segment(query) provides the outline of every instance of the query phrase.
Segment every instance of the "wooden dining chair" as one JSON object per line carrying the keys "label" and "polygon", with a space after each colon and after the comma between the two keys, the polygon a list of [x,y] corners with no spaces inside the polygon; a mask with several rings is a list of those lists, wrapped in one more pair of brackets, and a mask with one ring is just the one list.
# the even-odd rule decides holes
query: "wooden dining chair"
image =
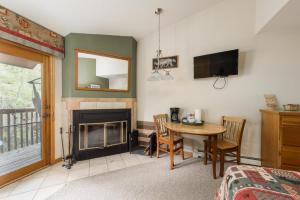
{"label": "wooden dining chair", "polygon": [[[217,147],[218,153],[220,157],[220,176],[223,177],[224,173],[224,163],[227,162],[237,162],[238,166],[240,163],[240,155],[242,138],[245,125],[246,121],[245,119],[238,117],[223,116],[222,119],[222,124],[226,129],[226,131],[222,136],[217,142]],[[207,156],[209,151],[211,151],[211,145],[210,140],[204,140],[204,164],[207,164],[207,160],[208,158]],[[228,156],[235,157],[235,159],[231,160],[226,160],[224,156]]]}
{"label": "wooden dining chair", "polygon": [[[182,159],[184,159],[183,142],[183,137],[175,135],[174,134],[173,145],[172,143],[169,132],[164,125],[167,121],[168,123],[168,115],[166,114],[158,114],[160,115],[155,115],[153,116],[154,120],[154,122],[157,134],[157,158],[159,158],[160,151],[167,152],[169,152],[170,147],[171,143],[174,148],[174,153],[180,152]],[[165,147],[161,147],[161,145],[165,145]]]}

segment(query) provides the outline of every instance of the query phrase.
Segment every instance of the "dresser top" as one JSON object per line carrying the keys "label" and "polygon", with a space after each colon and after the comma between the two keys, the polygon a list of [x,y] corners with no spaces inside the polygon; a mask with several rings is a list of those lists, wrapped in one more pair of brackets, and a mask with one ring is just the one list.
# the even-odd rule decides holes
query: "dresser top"
{"label": "dresser top", "polygon": [[283,115],[299,115],[300,117],[300,111],[292,111],[276,110],[264,109],[260,109],[260,112],[265,113],[269,113]]}

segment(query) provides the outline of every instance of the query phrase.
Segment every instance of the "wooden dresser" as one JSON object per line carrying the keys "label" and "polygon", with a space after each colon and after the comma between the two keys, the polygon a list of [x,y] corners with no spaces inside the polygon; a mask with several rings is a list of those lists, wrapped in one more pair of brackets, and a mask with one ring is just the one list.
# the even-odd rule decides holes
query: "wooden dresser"
{"label": "wooden dresser", "polygon": [[262,127],[261,132],[261,150],[262,166],[269,167],[287,169],[300,171],[300,112],[292,112],[265,110],[260,110],[261,112]]}

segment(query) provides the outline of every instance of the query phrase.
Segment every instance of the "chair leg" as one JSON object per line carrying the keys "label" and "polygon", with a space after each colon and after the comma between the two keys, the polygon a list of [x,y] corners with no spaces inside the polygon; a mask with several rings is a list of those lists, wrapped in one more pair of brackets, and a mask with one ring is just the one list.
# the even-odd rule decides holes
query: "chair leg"
{"label": "chair leg", "polygon": [[160,145],[158,141],[157,144],[157,152],[156,150],[157,154],[157,158],[159,158],[160,150]]}
{"label": "chair leg", "polygon": [[182,147],[181,152],[182,160],[184,160],[184,152],[183,147],[184,145],[182,140],[181,147]]}
{"label": "chair leg", "polygon": [[208,160],[212,161],[212,155],[213,151],[212,153],[212,148],[210,144],[208,144],[208,151],[210,154],[208,156]]}
{"label": "chair leg", "polygon": [[220,154],[220,177],[223,177],[224,175],[224,168],[225,156],[223,151],[221,151]]}
{"label": "chair leg", "polygon": [[240,151],[238,149],[237,154],[237,165],[240,165]]}
{"label": "chair leg", "polygon": [[184,156],[184,151],[182,147],[181,152],[181,156],[183,161],[185,159]]}
{"label": "chair leg", "polygon": [[204,142],[204,165],[207,165],[207,152],[208,154],[207,150],[208,152],[207,143],[205,140]]}

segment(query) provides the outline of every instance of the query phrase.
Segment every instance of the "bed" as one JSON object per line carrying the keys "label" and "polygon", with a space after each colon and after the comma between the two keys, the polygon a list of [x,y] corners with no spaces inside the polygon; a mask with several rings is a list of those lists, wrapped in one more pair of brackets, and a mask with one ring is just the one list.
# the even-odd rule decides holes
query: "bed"
{"label": "bed", "polygon": [[215,200],[300,200],[300,174],[299,172],[276,169],[271,168],[248,166],[244,165],[240,165],[236,166],[232,166],[228,168],[225,174],[220,188],[215,197]]}

